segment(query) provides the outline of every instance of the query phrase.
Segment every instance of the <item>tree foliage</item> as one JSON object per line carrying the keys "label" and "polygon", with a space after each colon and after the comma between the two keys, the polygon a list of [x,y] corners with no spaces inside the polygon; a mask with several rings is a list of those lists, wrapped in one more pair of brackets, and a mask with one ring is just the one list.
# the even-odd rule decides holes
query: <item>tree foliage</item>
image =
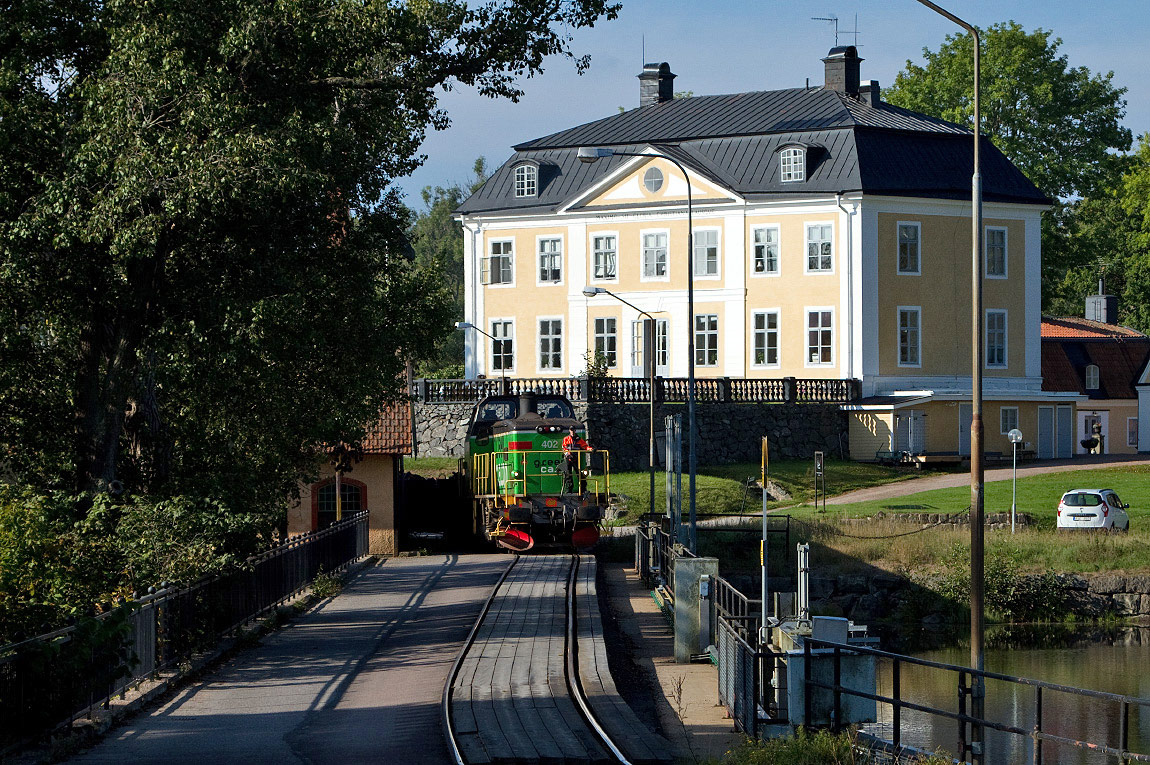
{"label": "tree foliage", "polygon": [[[1113,85],[1113,71],[1103,75],[1092,74],[1086,67],[1071,67],[1067,57],[1058,53],[1062,41],[1043,28],[1028,33],[1013,20],[981,30],[981,93],[982,131],[1043,191],[1053,198],[1091,195],[1104,188],[1111,174],[1099,171],[1114,160],[1113,150],[1126,151],[1131,145],[1131,132],[1120,124],[1125,112],[1124,88]],[[936,53],[924,48],[922,66],[909,61],[884,96],[890,103],[973,127],[973,40],[969,33],[949,35]]]}
{"label": "tree foliage", "polygon": [[191,514],[210,520],[216,512],[195,502],[213,497],[231,510],[272,512],[315,465],[319,443],[353,442],[389,398],[400,395],[405,359],[426,355],[451,318],[449,290],[433,274],[410,263],[406,235],[412,222],[390,185],[419,164],[418,148],[427,129],[448,123],[437,103],[439,89],[466,83],[487,95],[518,99],[520,78],[540,71],[547,55],[567,56],[582,70],[588,62],[570,52],[571,31],[618,12],[607,0],[508,1],[469,6],[460,0],[279,0],[23,0],[6,8],[0,30],[0,477],[38,489],[83,493],[68,519],[41,513],[48,537],[101,507],[96,492],[126,490],[125,498],[104,516],[116,529],[138,498],[193,497]]}

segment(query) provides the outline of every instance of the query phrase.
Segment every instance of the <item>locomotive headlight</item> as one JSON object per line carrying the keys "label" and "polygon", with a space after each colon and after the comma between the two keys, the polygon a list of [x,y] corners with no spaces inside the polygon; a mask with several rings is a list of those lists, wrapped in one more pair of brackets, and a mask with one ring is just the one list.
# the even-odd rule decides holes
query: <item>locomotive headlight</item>
{"label": "locomotive headlight", "polygon": [[591,476],[592,472],[590,469],[585,469],[580,472],[583,477],[587,477]]}
{"label": "locomotive headlight", "polygon": [[522,473],[518,471],[516,471],[512,473],[512,477],[515,479],[519,479],[522,477]]}

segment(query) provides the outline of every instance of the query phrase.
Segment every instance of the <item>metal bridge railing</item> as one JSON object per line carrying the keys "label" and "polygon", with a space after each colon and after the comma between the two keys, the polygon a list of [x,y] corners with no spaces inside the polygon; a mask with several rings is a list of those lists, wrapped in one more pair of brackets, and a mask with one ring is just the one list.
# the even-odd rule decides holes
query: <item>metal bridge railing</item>
{"label": "metal bridge railing", "polygon": [[[1066,747],[1092,751],[1117,759],[1118,763],[1150,762],[1150,755],[1129,750],[1129,720],[1131,708],[1150,707],[1150,699],[1089,690],[910,657],[863,646],[841,644],[808,637],[804,639],[804,664],[805,724],[809,727],[815,689],[823,689],[831,695],[832,719],[840,719],[844,694],[891,706],[892,720],[888,740],[886,733],[880,738],[891,741],[896,751],[903,746],[903,711],[908,710],[953,720],[957,728],[958,757],[964,760],[971,747],[971,726],[977,726],[1029,741],[1028,760],[1035,765],[1042,765],[1051,748]],[[1033,704],[1030,728],[968,715],[968,702],[976,677],[1014,687],[1026,687],[1032,690]],[[1044,705],[1052,693],[1090,701],[1091,716],[1096,719],[1118,719],[1117,742],[1074,738],[1051,731],[1055,722],[1044,717]],[[908,665],[926,668],[954,675],[957,709],[945,709],[907,700],[903,695],[902,668]],[[841,657],[852,654],[868,654],[891,662],[891,691],[890,696],[847,687],[842,684]],[[815,649],[832,652],[832,682],[817,681],[813,676],[811,656]],[[1065,730],[1068,721],[1061,720],[1058,729]],[[1054,753],[1053,762],[1060,762],[1063,758]]]}
{"label": "metal bridge railing", "polygon": [[320,571],[338,572],[368,553],[368,512],[364,511],[321,531],[296,537],[263,554],[249,559],[243,569],[206,577],[186,587],[172,587],[128,603],[97,618],[0,648],[0,755],[9,747],[65,725],[142,681],[181,664],[198,651],[213,647],[219,639],[303,590]]}

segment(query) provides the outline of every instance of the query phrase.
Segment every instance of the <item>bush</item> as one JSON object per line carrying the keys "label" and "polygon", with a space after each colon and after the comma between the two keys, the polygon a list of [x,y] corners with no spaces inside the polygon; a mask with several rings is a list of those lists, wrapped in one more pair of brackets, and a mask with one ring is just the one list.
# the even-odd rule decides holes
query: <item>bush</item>
{"label": "bush", "polygon": [[[724,757],[723,763],[731,765],[869,765],[876,760],[866,751],[856,749],[854,736],[848,732],[833,734],[827,731],[808,732],[800,728],[794,738],[772,739],[760,742],[748,741]],[[951,761],[947,758],[938,755],[914,760],[901,760],[908,765],[942,765]]]}

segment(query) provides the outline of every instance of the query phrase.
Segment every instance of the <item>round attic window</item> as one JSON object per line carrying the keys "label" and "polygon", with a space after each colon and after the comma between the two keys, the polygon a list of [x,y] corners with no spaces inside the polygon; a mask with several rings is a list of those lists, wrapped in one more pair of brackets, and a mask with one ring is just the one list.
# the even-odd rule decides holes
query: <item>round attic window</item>
{"label": "round attic window", "polygon": [[659,191],[663,184],[664,178],[661,170],[655,167],[648,168],[644,174],[643,181],[646,190],[652,193]]}

